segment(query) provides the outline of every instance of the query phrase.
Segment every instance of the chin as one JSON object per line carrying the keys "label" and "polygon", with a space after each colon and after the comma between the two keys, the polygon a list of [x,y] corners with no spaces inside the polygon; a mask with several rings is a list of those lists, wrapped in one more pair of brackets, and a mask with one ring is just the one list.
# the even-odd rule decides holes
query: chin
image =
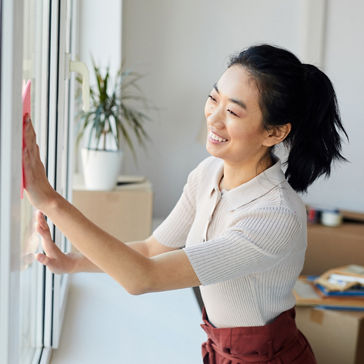
{"label": "chin", "polygon": [[223,154],[225,153],[219,153],[219,151],[215,150],[216,149],[210,147],[208,141],[206,144],[206,151],[211,155],[218,158],[223,158]]}

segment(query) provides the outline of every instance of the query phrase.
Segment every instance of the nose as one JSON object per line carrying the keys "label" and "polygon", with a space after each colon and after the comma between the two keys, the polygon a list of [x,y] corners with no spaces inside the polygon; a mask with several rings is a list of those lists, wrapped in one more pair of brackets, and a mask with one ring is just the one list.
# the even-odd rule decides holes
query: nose
{"label": "nose", "polygon": [[216,128],[220,129],[224,128],[225,124],[224,117],[220,109],[221,108],[215,108],[207,117],[207,119],[208,125],[213,126]]}

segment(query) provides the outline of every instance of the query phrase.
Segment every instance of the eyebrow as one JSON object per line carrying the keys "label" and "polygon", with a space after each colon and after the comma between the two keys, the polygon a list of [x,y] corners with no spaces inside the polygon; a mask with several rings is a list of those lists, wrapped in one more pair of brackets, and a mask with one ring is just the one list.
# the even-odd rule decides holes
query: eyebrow
{"label": "eyebrow", "polygon": [[[231,98],[228,100],[238,105],[244,109],[247,110],[247,107],[245,103],[241,101],[236,99]],[[218,89],[217,84],[216,82],[213,86],[217,93],[220,94],[219,90]]]}

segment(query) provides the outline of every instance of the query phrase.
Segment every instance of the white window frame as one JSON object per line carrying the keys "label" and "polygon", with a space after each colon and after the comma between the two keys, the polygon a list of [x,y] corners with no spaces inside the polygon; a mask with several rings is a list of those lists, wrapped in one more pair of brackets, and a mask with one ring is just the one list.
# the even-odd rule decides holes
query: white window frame
{"label": "white window frame", "polygon": [[[56,102],[51,103],[54,107],[49,109],[49,120],[55,120],[54,124],[49,122],[49,146],[57,145],[56,149],[48,149],[48,176],[52,185],[58,192],[71,201],[72,182],[73,130],[71,123],[73,119],[74,97],[74,76],[69,79],[68,68],[67,64],[73,56],[75,34],[76,2],[72,0],[65,0],[52,4],[52,18],[58,19],[57,29],[52,27],[51,33],[51,74],[55,77],[50,78],[50,90],[57,91],[50,94],[50,98]],[[48,339],[45,343],[48,347],[58,348],[67,299],[69,274],[55,275],[47,271],[46,278],[46,287],[53,287],[52,291],[47,288],[46,301],[46,306],[52,309],[46,309],[46,328],[45,335]],[[56,244],[64,251],[69,251],[70,244],[60,231],[52,225],[52,236]],[[52,46],[58,43],[57,48]]]}
{"label": "white window frame", "polygon": [[[2,54],[1,63],[1,89],[7,92],[1,92],[0,135],[0,155],[1,159],[0,172],[0,285],[0,363],[20,364],[20,312],[19,308],[20,290],[20,204],[21,152],[21,127],[18,121],[22,120],[21,109],[21,93],[23,69],[23,18],[24,0],[0,0],[2,20],[1,37]],[[49,121],[37,130],[38,142],[41,148],[41,156],[46,168],[49,181],[62,195],[71,200],[72,183],[73,129],[70,125],[73,113],[73,92],[74,77],[69,80],[66,64],[69,60],[65,53],[72,54],[71,49],[75,42],[75,22],[71,28],[71,9],[75,15],[76,2],[72,0],[47,0],[44,9],[51,17],[51,30],[47,24],[43,24],[43,30],[50,37],[44,36],[44,47],[49,47],[50,62],[49,67],[45,67],[43,77],[40,81],[42,85],[47,84],[40,95],[41,111],[40,119]],[[58,347],[67,297],[68,283],[68,275],[61,276],[53,274],[39,264],[39,270],[45,272],[43,283],[38,290],[44,301],[37,302],[40,317],[44,315],[43,333],[35,340],[38,347],[32,364],[43,364],[49,362],[52,348]],[[62,234],[49,222],[53,238],[58,246],[67,251],[70,245]],[[41,62],[48,65],[48,57]]]}
{"label": "white window frame", "polygon": [[12,125],[18,125],[22,118],[22,112],[18,102],[21,98],[22,76],[23,1],[2,0],[2,17],[1,21],[2,31],[1,45],[2,49],[1,70],[1,94],[0,129],[0,152],[1,162],[0,219],[1,223],[0,238],[0,295],[1,299],[0,308],[0,363],[19,363],[19,350],[20,328],[19,318],[20,280],[20,228],[20,191],[21,163],[20,152],[15,154],[11,151],[21,151],[21,127],[16,128]]}

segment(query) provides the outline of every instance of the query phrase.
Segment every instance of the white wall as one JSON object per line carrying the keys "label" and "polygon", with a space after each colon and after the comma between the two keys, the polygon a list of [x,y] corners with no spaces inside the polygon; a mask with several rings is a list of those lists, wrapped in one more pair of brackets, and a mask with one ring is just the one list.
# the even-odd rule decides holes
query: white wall
{"label": "white wall", "polygon": [[165,217],[173,207],[179,197],[188,174],[200,161],[208,155],[203,144],[199,143],[198,136],[204,119],[203,110],[206,98],[212,87],[226,67],[226,63],[230,54],[257,42],[267,42],[286,47],[294,52],[298,52],[299,5],[298,1],[285,0],[265,1],[231,0],[227,1],[195,0],[124,0],[123,17],[123,54],[126,59],[126,64],[140,72],[146,73],[147,77],[140,84],[153,103],[161,109],[159,113],[153,113],[153,121],[148,124],[148,132],[155,143],[149,147],[149,154],[139,153],[139,168],[135,166],[129,153],[127,156],[125,170],[129,173],[146,174],[152,182],[155,194],[154,207],[154,217]]}
{"label": "white wall", "polygon": [[[335,165],[330,179],[320,179],[311,186],[308,194],[302,196],[306,202],[333,206],[358,211],[364,211],[364,166],[360,159],[363,154],[361,139],[364,134],[362,100],[364,45],[362,38],[364,27],[361,16],[364,12],[364,1],[350,0],[350,4],[339,0],[226,0],[124,0],[122,12],[121,1],[81,0],[80,23],[84,33],[80,41],[82,58],[87,60],[89,49],[102,62],[111,59],[116,67],[120,64],[121,46],[126,66],[147,76],[139,82],[145,94],[160,111],[151,111],[152,122],[147,123],[146,128],[153,141],[146,154],[142,149],[138,151],[139,164],[135,165],[131,154],[127,149],[122,173],[146,175],[154,185],[154,216],[163,218],[170,212],[179,197],[189,171],[208,155],[203,144],[198,141],[204,131],[201,127],[205,123],[203,113],[204,103],[213,83],[218,79],[225,68],[229,55],[255,43],[267,42],[288,48],[305,62],[315,60],[321,53],[319,47],[323,44],[322,54],[323,59],[317,62],[333,81],[337,94],[344,124],[350,138],[350,144],[344,144],[343,153],[352,163]],[[325,8],[326,3],[326,22],[322,33],[318,13]],[[123,35],[122,42],[120,35],[121,13]],[[307,49],[307,44],[312,45],[312,49]]]}
{"label": "white wall", "polygon": [[326,44],[324,50],[324,61],[325,71],[333,83],[336,91],[344,126],[349,136],[350,143],[344,143],[343,154],[351,163],[342,163],[335,165],[331,177],[327,179],[321,178],[311,186],[305,200],[310,203],[318,203],[356,211],[364,212],[364,125],[364,94],[363,90],[364,78],[364,24],[363,20],[364,8],[364,2],[360,0],[352,0],[348,2],[337,0],[329,0],[327,10]]}
{"label": "white wall", "polygon": [[[79,54],[80,60],[86,62],[91,73],[92,65],[90,56],[93,56],[97,64],[102,67],[110,66],[110,70],[113,72],[119,69],[121,64],[121,40],[122,18],[122,0],[78,0],[79,6],[78,22],[79,30]],[[90,82],[95,83],[92,74]]]}
{"label": "white wall", "polygon": [[[122,61],[122,46],[121,42],[122,22],[122,0],[76,0],[77,16],[77,28],[76,32],[78,36],[76,40],[76,50],[77,59],[87,64],[90,74],[90,85],[95,85],[96,82],[92,64],[92,57],[104,75],[106,67],[110,66],[110,73],[114,74],[120,69]],[[86,133],[74,155],[75,159],[74,168],[75,173],[82,173],[82,165],[80,147],[88,143],[88,139]],[[75,122],[75,136],[78,131],[78,126]],[[111,137],[111,142],[110,146],[114,147],[113,139]]]}

